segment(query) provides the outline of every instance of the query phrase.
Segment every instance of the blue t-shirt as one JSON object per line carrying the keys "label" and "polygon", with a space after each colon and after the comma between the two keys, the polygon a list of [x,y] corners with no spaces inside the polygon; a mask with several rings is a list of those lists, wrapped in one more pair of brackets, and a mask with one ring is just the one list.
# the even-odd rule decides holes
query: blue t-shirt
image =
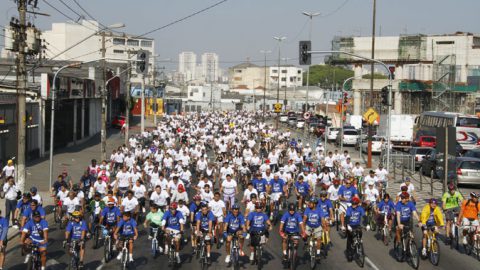
{"label": "blue t-shirt", "polygon": [[73,221],[69,221],[66,228],[66,231],[70,232],[70,235],[71,239],[76,240],[77,240],[81,239],[82,235],[82,232],[87,232],[87,222],[83,221],[77,222]]}
{"label": "blue t-shirt", "polygon": [[[26,217],[28,218],[26,219],[32,219],[32,215],[35,210],[32,210],[32,209],[30,206],[23,211],[23,216]],[[37,206],[36,210],[39,212],[42,217],[45,217],[46,215],[45,211],[42,206],[38,205]]]}
{"label": "blue t-shirt", "polygon": [[377,206],[379,210],[381,213],[389,215],[395,212],[395,205],[392,200],[389,200],[386,204],[384,200],[383,200],[379,202]]}
{"label": "blue t-shirt", "polygon": [[395,211],[400,213],[400,221],[402,222],[406,222],[410,221],[411,216],[413,211],[416,211],[416,208],[414,204],[410,201],[409,201],[405,204],[404,204],[400,201],[396,204]]}
{"label": "blue t-shirt", "polygon": [[307,217],[306,221],[306,225],[310,227],[311,228],[317,228],[321,226],[322,224],[322,218],[326,217],[325,216],[322,210],[319,208],[309,209],[311,208],[307,207],[303,215]]}
{"label": "blue t-shirt", "polygon": [[0,217],[0,240],[4,241],[8,238],[7,237],[9,225],[9,223],[8,219],[4,218],[5,217]]}
{"label": "blue t-shirt", "polygon": [[121,216],[121,213],[118,207],[114,206],[113,208],[105,207],[102,210],[101,215],[104,219],[104,223],[108,224],[109,225],[113,225],[117,223],[117,218]]}
{"label": "blue t-shirt", "polygon": [[426,222],[426,225],[429,226],[435,226],[436,224],[434,217],[434,209],[430,208],[430,213],[429,217]]}
{"label": "blue t-shirt", "polygon": [[263,179],[254,179],[253,178],[252,183],[254,187],[257,191],[259,193],[267,192],[266,191],[267,182],[266,179],[262,178]]}
{"label": "blue t-shirt", "polygon": [[127,221],[121,219],[118,225],[119,229],[120,227],[119,231],[120,235],[125,236],[130,236],[134,235],[135,231],[135,229],[137,226],[137,224],[134,219],[131,218]]}
{"label": "blue t-shirt", "polygon": [[199,212],[201,208],[199,203],[199,205],[198,205],[194,202],[193,201],[190,205],[189,209],[190,211],[190,213],[194,213],[194,217],[198,211]]}
{"label": "blue t-shirt", "polygon": [[173,215],[171,211],[167,211],[164,215],[162,219],[166,221],[166,228],[167,228],[180,231],[181,227],[180,225],[182,221],[183,222],[184,219],[182,213],[178,211],[175,211],[175,215],[174,213]]}
{"label": "blue t-shirt", "polygon": [[310,187],[308,183],[306,182],[301,182],[303,183],[297,182],[294,183],[295,187],[299,193],[303,196],[307,196]]}
{"label": "blue t-shirt", "polygon": [[287,212],[282,216],[281,221],[284,225],[284,231],[287,233],[299,233],[300,231],[300,226],[303,222],[302,218],[300,214],[296,212],[292,215],[288,212]]}
{"label": "blue t-shirt", "polygon": [[18,201],[16,208],[19,209],[20,209],[20,214],[23,215],[23,213],[28,207],[29,209],[30,201],[24,202],[22,198],[21,200]]}
{"label": "blue t-shirt", "polygon": [[227,225],[228,224],[227,228],[227,232],[230,233],[234,233],[242,229],[242,225],[243,227],[245,225],[245,221],[244,216],[240,213],[236,216],[235,216],[231,213],[229,213],[224,221]]}
{"label": "blue t-shirt", "polygon": [[44,239],[43,234],[44,230],[48,230],[48,223],[46,220],[42,219],[39,223],[35,223],[34,220],[30,219],[23,228],[23,232],[29,233],[29,237],[32,241],[33,242],[37,244],[45,240]]}
{"label": "blue t-shirt", "polygon": [[349,217],[349,220],[348,225],[353,226],[358,226],[361,224],[361,220],[364,215],[365,217],[365,211],[361,206],[357,206],[356,208],[349,206],[346,212],[346,217]]}
{"label": "blue t-shirt", "polygon": [[356,188],[352,186],[348,188],[342,185],[339,190],[338,193],[339,196],[343,196],[346,200],[346,202],[351,202],[352,198],[356,195],[358,194],[358,192]]}
{"label": "blue t-shirt", "polygon": [[201,220],[200,221],[200,230],[204,231],[208,231],[209,227],[209,222],[212,221],[212,224],[215,220],[215,217],[211,211],[207,211],[209,212],[205,215],[203,215],[203,213],[199,211],[199,212],[196,213],[195,217],[195,221]]}
{"label": "blue t-shirt", "polygon": [[258,212],[254,211],[256,212],[250,212],[247,218],[247,220],[250,222],[250,226],[249,230],[258,232],[259,231],[265,231],[266,229],[266,224],[267,220],[269,220],[268,216],[264,213],[262,212]]}
{"label": "blue t-shirt", "polygon": [[271,186],[273,194],[274,193],[281,193],[283,192],[283,188],[285,184],[284,180],[282,179],[278,179],[277,181],[273,179],[272,179],[269,184]]}
{"label": "blue t-shirt", "polygon": [[334,208],[333,207],[332,203],[331,203],[330,199],[325,199],[327,200],[323,201],[320,199],[317,204],[317,209],[321,209],[324,216],[326,217],[330,217],[330,209]]}

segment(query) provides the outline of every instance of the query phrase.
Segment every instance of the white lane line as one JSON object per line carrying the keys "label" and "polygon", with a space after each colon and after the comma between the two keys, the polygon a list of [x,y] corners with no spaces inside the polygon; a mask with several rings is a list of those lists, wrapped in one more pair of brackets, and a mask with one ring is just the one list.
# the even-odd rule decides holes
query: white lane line
{"label": "white lane line", "polygon": [[367,257],[365,257],[365,261],[371,268],[375,270],[379,270],[379,268]]}
{"label": "white lane line", "polygon": [[99,265],[96,269],[96,270],[100,270],[104,267],[105,263],[104,257],[101,261],[101,265]]}

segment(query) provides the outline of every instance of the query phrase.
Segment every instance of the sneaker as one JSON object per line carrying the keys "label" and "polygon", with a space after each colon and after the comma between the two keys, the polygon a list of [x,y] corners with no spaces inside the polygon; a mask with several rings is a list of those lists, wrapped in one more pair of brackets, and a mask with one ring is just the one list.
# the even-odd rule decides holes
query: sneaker
{"label": "sneaker", "polygon": [[31,257],[31,254],[27,254],[25,257],[25,259],[24,263],[27,264],[29,261]]}
{"label": "sneaker", "polygon": [[19,226],[18,225],[14,225],[11,227],[18,230],[19,228]]}
{"label": "sneaker", "polygon": [[210,265],[211,265],[211,258],[209,257],[207,257],[207,264]]}
{"label": "sneaker", "polygon": [[466,236],[462,238],[464,239],[462,240],[463,244],[463,245],[467,245],[468,243]]}
{"label": "sneaker", "polygon": [[251,252],[249,257],[250,261],[253,261],[254,259],[254,252]]}
{"label": "sneaker", "polygon": [[159,253],[163,253],[163,248],[159,246],[158,249]]}
{"label": "sneaker", "polygon": [[[239,254],[241,257],[245,256],[245,254],[242,249],[241,251],[240,249]],[[1,270],[1,269],[0,268],[0,270]]]}
{"label": "sneaker", "polygon": [[283,261],[287,261],[288,259],[288,258],[287,254],[284,254],[283,257]]}
{"label": "sneaker", "polygon": [[177,260],[177,264],[180,264],[181,263],[181,259],[179,254],[176,256]]}
{"label": "sneaker", "polygon": [[116,259],[118,260],[121,260],[122,258],[122,253],[121,252],[117,255]]}
{"label": "sneaker", "polygon": [[422,251],[422,256],[425,257],[427,256],[427,252],[426,248],[423,248]]}
{"label": "sneaker", "polygon": [[229,264],[231,260],[230,259],[230,255],[227,255],[225,261],[225,263]]}
{"label": "sneaker", "polygon": [[341,226],[341,230],[344,231],[346,230],[345,226]]}
{"label": "sneaker", "polygon": [[223,238],[224,237],[220,238],[220,243],[223,244],[224,240]]}
{"label": "sneaker", "polygon": [[88,239],[92,238],[91,237],[91,233],[89,232],[87,232],[86,237]]}
{"label": "sneaker", "polygon": [[148,240],[152,240],[153,237],[150,235],[148,236]]}
{"label": "sneaker", "polygon": [[133,260],[134,262],[133,257],[129,257],[129,262],[133,262]]}
{"label": "sneaker", "polygon": [[[83,269],[84,267],[84,266],[83,262],[79,262],[79,269]],[[0,270],[1,270],[1,269],[0,268]]]}

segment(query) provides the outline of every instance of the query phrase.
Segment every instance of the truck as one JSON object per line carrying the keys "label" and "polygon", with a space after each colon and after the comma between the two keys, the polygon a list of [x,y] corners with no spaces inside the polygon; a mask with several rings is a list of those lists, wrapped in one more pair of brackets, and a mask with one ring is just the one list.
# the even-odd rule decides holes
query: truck
{"label": "truck", "polygon": [[[401,149],[405,150],[410,147],[413,137],[413,131],[415,123],[415,115],[400,114],[398,115],[391,115],[390,132],[390,139],[392,147],[393,148]],[[387,138],[387,119],[388,115],[380,115],[380,121],[377,132],[377,135]]]}
{"label": "truck", "polygon": [[355,127],[356,130],[358,130],[362,128],[362,115],[347,115],[346,124],[351,126]]}

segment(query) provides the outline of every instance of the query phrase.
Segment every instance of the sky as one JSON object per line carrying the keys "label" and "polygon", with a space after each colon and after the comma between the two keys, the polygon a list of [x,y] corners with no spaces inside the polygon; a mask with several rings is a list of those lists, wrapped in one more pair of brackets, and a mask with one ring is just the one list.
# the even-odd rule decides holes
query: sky
{"label": "sky", "polygon": [[[165,62],[156,64],[171,69],[177,69],[178,54],[183,51],[192,51],[196,53],[198,61],[203,52],[214,52],[219,55],[220,65],[224,69],[248,60],[262,66],[264,57],[260,50],[271,50],[268,56],[270,64],[277,63],[279,42],[273,39],[274,36],[283,36],[287,39],[281,43],[281,57],[287,59],[288,64],[298,64],[298,41],[309,39],[310,19],[301,13],[305,11],[322,13],[311,21],[312,31],[311,39],[313,50],[331,50],[331,41],[335,35],[348,36],[370,36],[372,29],[372,14],[373,0],[223,0],[226,1],[206,11],[152,33],[147,36],[154,39],[158,59],[171,59],[171,63]],[[377,0],[377,35],[383,36],[405,34],[441,34],[459,31],[480,33],[480,0]],[[127,26],[122,31],[133,35],[142,34],[154,29],[167,25],[177,20],[222,1],[216,0],[76,0],[90,15],[105,25],[109,25],[120,22]],[[44,30],[51,29],[52,22],[64,22],[70,20],[46,4],[47,2],[73,19],[80,17],[61,3],[63,2],[78,13],[88,18],[85,12],[72,0],[38,0],[39,12],[50,14],[50,17],[42,16],[30,17],[36,26]],[[18,16],[15,2],[11,0],[0,0],[0,21],[0,25],[6,25],[12,16]],[[312,62],[319,63],[324,58],[316,57]]]}

